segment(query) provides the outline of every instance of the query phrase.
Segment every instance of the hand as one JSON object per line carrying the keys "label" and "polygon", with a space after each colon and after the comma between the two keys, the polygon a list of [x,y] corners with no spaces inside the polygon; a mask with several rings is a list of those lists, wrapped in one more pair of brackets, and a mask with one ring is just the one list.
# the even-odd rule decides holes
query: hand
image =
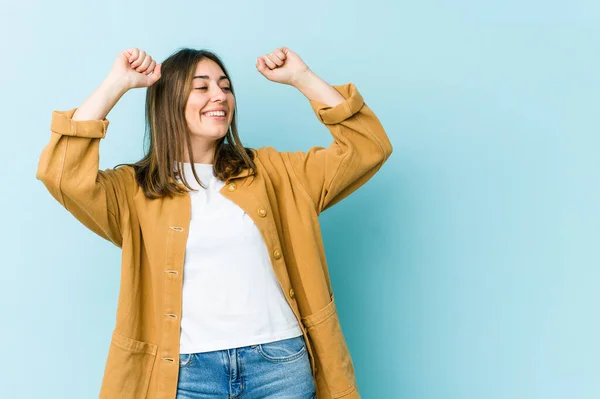
{"label": "hand", "polygon": [[281,47],[268,54],[262,56],[257,59],[256,66],[257,70],[270,81],[294,86],[312,72],[298,55],[286,47]]}
{"label": "hand", "polygon": [[143,50],[136,48],[130,48],[119,53],[109,73],[108,79],[122,86],[126,90],[134,88],[147,87],[151,86],[161,78],[161,68],[162,64],[158,64]]}

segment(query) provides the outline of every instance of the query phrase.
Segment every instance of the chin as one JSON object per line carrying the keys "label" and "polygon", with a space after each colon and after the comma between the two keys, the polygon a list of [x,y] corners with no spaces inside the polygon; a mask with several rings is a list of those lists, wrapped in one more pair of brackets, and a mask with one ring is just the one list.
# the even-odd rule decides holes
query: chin
{"label": "chin", "polygon": [[214,138],[217,139],[219,139],[225,137],[228,131],[229,130],[225,130],[225,131],[220,132],[216,134],[215,134]]}
{"label": "chin", "polygon": [[195,132],[192,134],[195,138],[207,140],[215,140],[215,141],[222,138],[226,136],[228,130],[222,130],[224,131],[219,131],[205,132],[207,131],[199,132]]}

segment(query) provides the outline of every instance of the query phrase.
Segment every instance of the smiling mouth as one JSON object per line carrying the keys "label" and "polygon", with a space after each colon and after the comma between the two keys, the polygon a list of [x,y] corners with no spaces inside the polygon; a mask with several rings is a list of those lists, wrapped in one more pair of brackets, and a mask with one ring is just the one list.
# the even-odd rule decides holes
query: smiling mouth
{"label": "smiling mouth", "polygon": [[222,121],[226,120],[226,118],[227,112],[223,111],[209,111],[207,112],[201,113],[202,116],[216,121]]}
{"label": "smiling mouth", "polygon": [[201,114],[208,116],[226,116],[227,112],[223,110],[220,110],[216,111],[210,111],[204,112]]}

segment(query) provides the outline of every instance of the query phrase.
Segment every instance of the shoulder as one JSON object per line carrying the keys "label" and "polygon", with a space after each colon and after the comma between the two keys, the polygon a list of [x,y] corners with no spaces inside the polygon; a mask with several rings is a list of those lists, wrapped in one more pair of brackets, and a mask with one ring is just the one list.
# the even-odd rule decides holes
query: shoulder
{"label": "shoulder", "polygon": [[260,147],[253,149],[255,155],[259,158],[263,157],[262,158],[271,156],[275,156],[279,153],[278,152],[274,147],[270,146],[262,146],[264,147]]}
{"label": "shoulder", "polygon": [[136,174],[134,166],[131,164],[120,164],[111,169],[106,169],[105,172],[108,172],[122,183],[126,185],[132,185],[135,181],[135,174]]}
{"label": "shoulder", "polygon": [[255,157],[262,166],[266,168],[270,168],[283,167],[286,156],[287,153],[279,151],[271,146],[265,146],[254,149],[255,153]]}
{"label": "shoulder", "polygon": [[256,154],[255,163],[258,169],[264,173],[274,178],[274,177],[295,176],[294,162],[298,155],[303,153],[300,151],[294,152],[280,151],[271,146],[265,146],[254,149]]}
{"label": "shoulder", "polygon": [[118,164],[113,168],[109,168],[99,171],[99,175],[100,177],[99,182],[103,183],[106,186],[110,185],[115,191],[125,195],[125,196],[130,197],[138,185],[136,178],[136,173],[132,164]]}

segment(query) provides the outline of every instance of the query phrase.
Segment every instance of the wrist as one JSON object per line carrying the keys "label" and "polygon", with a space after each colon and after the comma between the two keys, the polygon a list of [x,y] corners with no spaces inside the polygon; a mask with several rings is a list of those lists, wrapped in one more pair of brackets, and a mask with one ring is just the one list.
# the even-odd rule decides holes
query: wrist
{"label": "wrist", "polygon": [[291,81],[291,85],[301,91],[305,90],[310,87],[314,84],[314,82],[318,81],[318,76],[312,72],[312,70],[308,69],[301,73]]}
{"label": "wrist", "polygon": [[112,76],[113,75],[108,75],[104,80],[101,85],[104,90],[115,96],[120,97],[126,93],[126,92],[132,88],[128,83],[123,81],[123,79],[119,79]]}
{"label": "wrist", "polygon": [[325,104],[326,106],[333,107],[343,102],[344,98],[335,88],[311,71],[306,72],[308,73],[302,75],[296,80],[294,85],[308,100]]}

